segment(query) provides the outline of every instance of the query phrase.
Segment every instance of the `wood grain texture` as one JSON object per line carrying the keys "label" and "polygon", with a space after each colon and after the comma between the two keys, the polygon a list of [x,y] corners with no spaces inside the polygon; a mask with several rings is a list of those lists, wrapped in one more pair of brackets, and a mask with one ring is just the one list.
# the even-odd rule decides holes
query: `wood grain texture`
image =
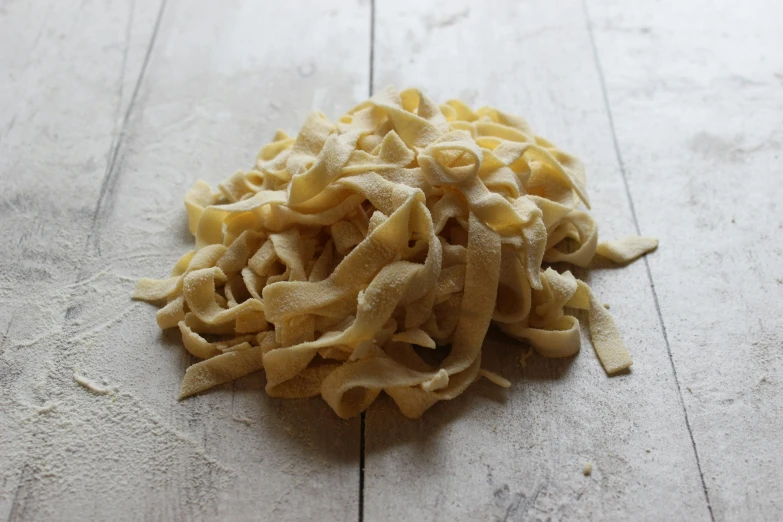
{"label": "wood grain texture", "polygon": [[[51,47],[28,80],[22,63],[3,87],[3,122],[8,111],[18,111],[14,128],[3,135],[2,178],[13,183],[3,215],[15,220],[16,233],[4,228],[3,266],[17,271],[4,279],[3,332],[0,423],[0,515],[15,520],[302,520],[349,520],[358,517],[359,473],[359,421],[341,422],[322,401],[284,401],[267,398],[258,374],[183,403],[175,399],[188,359],[176,335],[160,334],[154,322],[155,307],[129,301],[137,276],[165,276],[176,259],[191,248],[182,201],[186,189],[199,177],[214,183],[253,163],[257,151],[279,127],[295,134],[310,110],[318,108],[333,117],[367,96],[369,69],[369,3],[315,2],[287,7],[270,2],[235,1],[209,5],[169,0],[162,11],[138,1],[130,22],[126,3],[55,7]],[[18,13],[6,13],[1,23],[13,28],[37,17],[38,5],[16,6]],[[125,33],[133,36],[122,83]],[[26,272],[35,268],[48,278],[37,285]],[[20,166],[35,175],[26,179],[14,175]],[[19,60],[3,47],[3,61]]]}
{"label": "wood grain texture", "polygon": [[[368,83],[369,6],[352,4],[351,9],[339,9],[339,2],[311,2],[306,10],[300,6],[242,1],[194,8],[191,2],[170,0],[161,30],[160,52],[153,56],[140,107],[128,135],[123,172],[110,199],[111,212],[101,235],[101,252],[117,263],[119,272],[135,277],[147,274],[165,275],[177,258],[193,247],[180,199],[198,177],[217,184],[238,169],[251,166],[261,145],[268,142],[278,127],[295,134],[311,109],[323,110],[332,117],[365,97]],[[100,338],[130,368],[119,370],[107,362],[102,370],[131,391],[138,400],[166,417],[171,426],[198,442],[197,447],[222,467],[197,461],[212,477],[197,485],[199,494],[215,490],[214,506],[203,512],[204,518],[237,520],[282,519],[350,520],[358,516],[359,474],[359,421],[343,422],[322,401],[270,399],[263,390],[263,375],[256,375],[180,403],[174,402],[185,367],[193,361],[167,336],[161,339],[154,326],[154,307],[143,305]],[[157,508],[171,506],[176,495],[188,490],[188,468],[167,474],[172,484],[156,495]],[[123,284],[123,292],[131,292],[132,284]]]}
{"label": "wood grain texture", "polygon": [[[703,490],[645,267],[638,263],[625,268],[596,267],[586,279],[603,301],[608,302],[635,360],[632,373],[607,379],[586,338],[576,359],[552,360],[531,356],[525,369],[518,366],[522,346],[502,336],[493,336],[486,342],[484,364],[515,383],[507,393],[483,381],[455,400],[434,406],[420,421],[405,420],[388,405],[367,412],[365,520],[530,520],[535,519],[654,520],[667,519],[710,520]],[[585,160],[594,212],[603,238],[616,238],[636,231],[617,162],[582,5],[578,2],[490,2],[479,6],[470,2],[379,1],[376,10],[375,85],[417,86],[439,101],[458,96],[475,105],[486,103],[526,116],[536,131]],[[592,475],[584,476],[583,467],[592,462]]]}
{"label": "wood grain texture", "polygon": [[780,165],[783,154],[783,32],[783,8],[778,2],[675,2],[642,3],[630,11],[622,1],[592,0],[588,2],[620,150],[641,233],[661,237],[661,249],[648,260],[716,520],[780,520],[783,516],[783,486],[781,482],[783,431],[783,324],[780,317],[783,306],[783,228]]}
{"label": "wood grain texture", "polygon": [[[0,12],[0,32],[3,43],[0,52],[0,168],[3,184],[0,194],[0,242],[3,246],[0,267],[3,289],[17,288],[21,281],[37,290],[72,279],[83,253],[81,248],[90,232],[98,194],[120,135],[122,124],[143,65],[158,11],[159,0],[99,5],[78,5],[73,2],[39,2],[7,3]],[[33,329],[17,323],[20,332]],[[28,314],[18,313],[19,321]]]}
{"label": "wood grain texture", "polygon": [[61,501],[68,492],[60,488],[58,463],[48,457],[53,435],[50,425],[41,424],[60,390],[50,375],[65,338],[74,285],[89,236],[99,192],[136,83],[139,78],[158,13],[159,1],[138,0],[134,3],[5,2],[0,10],[0,221],[0,416],[0,516],[12,520],[53,518],[60,510],[54,504],[42,505],[42,497]]}

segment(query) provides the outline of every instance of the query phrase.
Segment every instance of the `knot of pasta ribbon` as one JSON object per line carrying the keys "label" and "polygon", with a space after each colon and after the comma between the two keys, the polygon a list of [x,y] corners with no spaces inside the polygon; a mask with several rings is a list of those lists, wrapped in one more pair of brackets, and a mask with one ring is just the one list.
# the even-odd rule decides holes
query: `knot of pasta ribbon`
{"label": "knot of pasta ribbon", "polygon": [[483,154],[481,149],[471,138],[470,134],[465,131],[454,131],[444,136],[442,140],[427,146],[418,156],[418,163],[421,168],[422,174],[426,181],[432,186],[455,185],[463,185],[477,177],[482,163]]}

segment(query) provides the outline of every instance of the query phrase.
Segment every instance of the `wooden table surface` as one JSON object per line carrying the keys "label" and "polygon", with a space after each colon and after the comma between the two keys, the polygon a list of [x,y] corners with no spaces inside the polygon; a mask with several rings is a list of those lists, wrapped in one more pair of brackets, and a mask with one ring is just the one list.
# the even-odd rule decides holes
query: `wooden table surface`
{"label": "wooden table surface", "polygon": [[[150,0],[8,1],[0,3],[0,515],[16,520],[783,520],[783,217],[783,40],[781,3],[766,0],[625,2],[620,0],[430,1],[399,0],[294,2]],[[151,306],[128,299],[138,276],[162,276],[190,245],[181,197],[197,177],[216,183],[250,162],[278,127],[295,133],[313,108],[334,118],[378,88],[417,86],[439,101],[454,97],[524,115],[539,133],[585,160],[595,215],[605,239],[637,233],[661,238],[658,252],[624,269],[593,269],[587,279],[611,310],[635,360],[632,373],[608,380],[588,344],[575,359],[550,360],[534,356],[521,368],[518,347],[494,335],[486,342],[487,364],[514,382],[509,391],[481,382],[415,421],[403,418],[388,400],[379,400],[362,419],[340,421],[321,400],[287,401],[267,398],[258,374],[181,403],[175,397],[189,359],[175,335],[159,333]]]}

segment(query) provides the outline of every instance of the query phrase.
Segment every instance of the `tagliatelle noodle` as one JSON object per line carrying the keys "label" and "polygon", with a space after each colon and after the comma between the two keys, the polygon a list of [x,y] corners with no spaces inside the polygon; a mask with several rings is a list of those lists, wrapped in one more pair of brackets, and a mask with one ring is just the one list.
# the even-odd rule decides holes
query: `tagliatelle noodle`
{"label": "tagliatelle noodle", "polygon": [[658,245],[658,240],[655,238],[635,236],[629,236],[615,241],[605,242],[598,244],[596,248],[596,253],[611,260],[616,263],[624,264],[635,260],[649,252],[654,251]]}
{"label": "tagliatelle noodle", "polygon": [[[631,237],[599,245],[596,222],[579,205],[589,206],[582,163],[535,134],[523,119],[486,107],[475,111],[456,99],[439,107],[416,90],[387,89],[332,123],[321,113],[312,113],[296,138],[281,131],[258,153],[253,169],[236,172],[213,191],[201,180],[184,196],[189,226],[197,249],[181,257],[166,280],[140,279],[133,298],[164,304],[156,316],[160,328],[179,327],[185,348],[201,361],[186,370],[180,399],[259,370],[265,370],[269,395],[287,398],[321,396],[341,418],[361,413],[384,391],[407,417],[418,417],[436,402],[456,397],[480,376],[507,388],[507,379],[481,368],[482,343],[491,323],[548,357],[570,357],[580,350],[580,323],[567,309],[586,309],[593,346],[608,375],[627,369],[632,362],[612,319],[587,286],[568,271],[558,272],[549,263],[569,263],[586,268],[596,252],[618,263],[627,263],[658,246],[656,239]],[[438,364],[418,353],[415,347],[444,355]]]}

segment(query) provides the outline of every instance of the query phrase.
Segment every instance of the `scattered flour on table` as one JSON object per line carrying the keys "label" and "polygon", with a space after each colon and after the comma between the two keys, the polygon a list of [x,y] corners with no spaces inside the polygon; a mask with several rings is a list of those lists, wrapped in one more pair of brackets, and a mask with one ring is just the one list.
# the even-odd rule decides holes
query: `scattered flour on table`
{"label": "scattered flour on table", "polygon": [[[128,301],[130,282],[108,269],[79,281],[32,288],[25,292],[0,296],[0,301],[11,311],[0,327],[0,474],[5,480],[0,491],[0,502],[15,519],[67,519],[72,518],[126,520],[145,518],[203,519],[219,517],[220,498],[236,483],[236,472],[211,456],[200,435],[192,436],[188,425],[153,411],[149,399],[124,390],[115,383],[137,378],[117,364],[135,354],[127,349],[132,342],[123,326],[117,327],[138,307]],[[97,498],[112,500],[95,504]]]}

